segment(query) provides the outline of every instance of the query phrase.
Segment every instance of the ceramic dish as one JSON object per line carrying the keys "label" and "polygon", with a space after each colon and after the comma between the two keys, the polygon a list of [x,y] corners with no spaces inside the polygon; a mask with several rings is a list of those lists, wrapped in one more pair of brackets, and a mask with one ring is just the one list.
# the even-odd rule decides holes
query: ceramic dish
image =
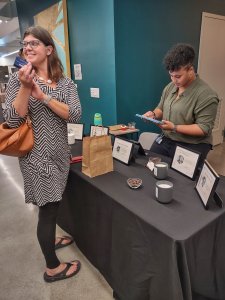
{"label": "ceramic dish", "polygon": [[127,184],[128,184],[130,188],[135,189],[139,188],[142,184],[142,180],[139,178],[131,178],[127,179]]}

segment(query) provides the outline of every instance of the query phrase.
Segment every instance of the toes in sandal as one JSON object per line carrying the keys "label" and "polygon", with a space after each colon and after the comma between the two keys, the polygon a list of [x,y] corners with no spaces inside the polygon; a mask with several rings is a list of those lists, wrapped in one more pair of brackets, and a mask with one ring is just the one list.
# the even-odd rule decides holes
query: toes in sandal
{"label": "toes in sandal", "polygon": [[[59,238],[59,240],[55,245],[55,250],[65,247],[73,243],[73,241],[72,237],[68,236],[63,236]],[[67,239],[68,241],[67,243],[63,243],[63,241],[66,241]]]}
{"label": "toes in sandal", "polygon": [[[66,266],[64,270],[59,273],[56,274],[52,276],[49,275],[45,272],[43,277],[46,282],[51,283],[57,281],[66,279],[76,275],[79,271],[81,267],[81,265],[80,261],[76,260],[71,263],[66,263]],[[66,275],[66,274],[70,268],[75,262],[77,265],[77,266],[76,270],[72,273],[68,275]]]}

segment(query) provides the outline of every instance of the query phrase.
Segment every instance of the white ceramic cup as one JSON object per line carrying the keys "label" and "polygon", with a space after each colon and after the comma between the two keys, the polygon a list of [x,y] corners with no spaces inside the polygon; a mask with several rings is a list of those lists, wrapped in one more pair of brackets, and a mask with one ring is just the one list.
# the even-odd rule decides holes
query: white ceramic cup
{"label": "white ceramic cup", "polygon": [[159,162],[154,165],[154,176],[158,179],[166,179],[168,175],[168,164],[165,162]]}
{"label": "white ceramic cup", "polygon": [[73,133],[68,133],[68,144],[70,145],[75,143],[75,134]]}
{"label": "white ceramic cup", "polygon": [[170,203],[172,201],[173,197],[173,183],[169,181],[161,180],[159,181],[157,181],[156,184],[155,195],[157,200],[161,203]]}

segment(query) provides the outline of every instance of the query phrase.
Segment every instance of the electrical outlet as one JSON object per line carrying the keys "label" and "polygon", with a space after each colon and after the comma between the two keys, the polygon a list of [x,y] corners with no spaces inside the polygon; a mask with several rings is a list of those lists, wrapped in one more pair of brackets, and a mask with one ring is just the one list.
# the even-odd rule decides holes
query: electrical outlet
{"label": "electrical outlet", "polygon": [[99,98],[99,88],[90,88],[90,93],[91,97],[95,98]]}

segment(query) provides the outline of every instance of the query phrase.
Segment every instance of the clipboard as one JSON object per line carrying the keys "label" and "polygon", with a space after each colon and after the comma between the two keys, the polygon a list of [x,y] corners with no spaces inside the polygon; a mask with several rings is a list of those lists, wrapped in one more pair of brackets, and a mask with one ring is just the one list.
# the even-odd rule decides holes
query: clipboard
{"label": "clipboard", "polygon": [[164,124],[165,123],[161,120],[159,120],[147,117],[143,115],[137,114],[135,116],[142,119],[149,121],[155,124],[160,125]]}

